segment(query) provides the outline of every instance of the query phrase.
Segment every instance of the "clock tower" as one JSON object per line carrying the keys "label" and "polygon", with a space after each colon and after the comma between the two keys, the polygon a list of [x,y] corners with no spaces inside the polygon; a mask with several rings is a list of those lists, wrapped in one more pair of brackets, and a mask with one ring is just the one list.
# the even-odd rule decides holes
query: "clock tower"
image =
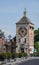
{"label": "clock tower", "polygon": [[27,54],[31,53],[30,54],[34,52],[34,25],[28,18],[26,14],[26,10],[25,9],[23,17],[20,19],[21,20],[17,22],[16,25],[16,44],[17,46],[16,51],[17,53],[22,52],[27,52]]}

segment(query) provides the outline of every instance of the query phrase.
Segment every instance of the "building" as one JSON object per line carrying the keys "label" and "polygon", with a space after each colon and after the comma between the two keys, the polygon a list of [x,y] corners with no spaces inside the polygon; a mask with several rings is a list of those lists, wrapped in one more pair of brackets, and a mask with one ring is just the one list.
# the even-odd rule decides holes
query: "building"
{"label": "building", "polygon": [[0,53],[5,51],[5,45],[4,47],[5,42],[4,31],[3,33],[0,29]]}
{"label": "building", "polygon": [[20,19],[21,20],[17,22],[16,25],[16,42],[17,46],[16,51],[17,53],[22,52],[27,52],[27,54],[35,52],[34,51],[34,25],[28,18],[26,14],[26,10],[25,9],[23,17]]}
{"label": "building", "polygon": [[[10,53],[16,52],[16,41],[14,41],[14,39],[7,40],[6,38],[5,46],[6,52],[12,52]],[[15,37],[14,36],[14,38],[15,38]]]}
{"label": "building", "polygon": [[11,45],[10,40],[9,42],[6,38],[5,43],[4,47],[5,45],[5,49],[6,51],[4,52],[11,52]]}

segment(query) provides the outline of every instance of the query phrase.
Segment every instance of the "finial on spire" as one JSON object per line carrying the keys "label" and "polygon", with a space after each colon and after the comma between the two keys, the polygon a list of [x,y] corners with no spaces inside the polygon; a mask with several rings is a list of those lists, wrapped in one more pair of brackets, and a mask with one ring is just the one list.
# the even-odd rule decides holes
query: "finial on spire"
{"label": "finial on spire", "polygon": [[24,16],[26,16],[26,7],[24,10]]}

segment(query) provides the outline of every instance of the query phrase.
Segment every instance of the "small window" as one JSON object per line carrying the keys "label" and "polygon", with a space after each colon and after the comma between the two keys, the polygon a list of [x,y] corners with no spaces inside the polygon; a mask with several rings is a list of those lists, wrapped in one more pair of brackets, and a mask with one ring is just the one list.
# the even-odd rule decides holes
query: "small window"
{"label": "small window", "polygon": [[20,38],[19,41],[20,43]]}
{"label": "small window", "polygon": [[31,28],[34,29],[34,27]]}
{"label": "small window", "polygon": [[30,25],[30,30],[32,28]]}
{"label": "small window", "polygon": [[25,39],[25,44],[26,42],[26,37]]}
{"label": "small window", "polygon": [[30,26],[30,29],[34,30],[33,29],[35,28]]}

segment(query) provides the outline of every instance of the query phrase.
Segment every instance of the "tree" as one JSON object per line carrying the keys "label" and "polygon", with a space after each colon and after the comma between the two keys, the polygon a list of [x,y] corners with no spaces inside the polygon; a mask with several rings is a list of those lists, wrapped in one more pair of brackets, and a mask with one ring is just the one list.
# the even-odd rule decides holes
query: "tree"
{"label": "tree", "polygon": [[38,29],[34,31],[35,35],[34,38],[34,42],[35,42],[39,41],[39,27]]}
{"label": "tree", "polygon": [[1,53],[2,57],[5,59],[7,59],[7,53]]}
{"label": "tree", "polygon": [[11,53],[7,53],[7,59],[9,59],[13,56],[12,55]]}
{"label": "tree", "polygon": [[39,56],[39,27],[38,29],[34,31],[35,34],[34,39],[34,43],[35,41],[34,46],[36,51],[35,55],[38,56]]}
{"label": "tree", "polygon": [[34,43],[36,44],[34,45],[37,52],[39,52],[39,41]]}

